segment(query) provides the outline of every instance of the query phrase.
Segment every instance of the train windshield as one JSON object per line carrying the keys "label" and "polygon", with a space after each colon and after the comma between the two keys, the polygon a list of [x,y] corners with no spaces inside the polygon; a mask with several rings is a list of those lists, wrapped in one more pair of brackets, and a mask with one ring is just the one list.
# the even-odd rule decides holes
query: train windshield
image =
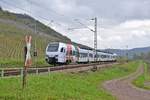
{"label": "train windshield", "polygon": [[49,44],[47,51],[50,52],[57,52],[58,50],[59,44]]}

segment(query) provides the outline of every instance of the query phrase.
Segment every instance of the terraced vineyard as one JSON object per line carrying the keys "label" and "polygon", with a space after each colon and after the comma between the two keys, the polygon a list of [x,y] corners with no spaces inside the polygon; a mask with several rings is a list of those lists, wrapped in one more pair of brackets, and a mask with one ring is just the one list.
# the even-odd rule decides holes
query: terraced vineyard
{"label": "terraced vineyard", "polygon": [[[15,16],[15,14],[2,11],[0,11],[0,67],[21,67],[23,66],[24,58],[24,54],[23,49],[25,45],[25,35],[29,35],[28,34],[32,35],[32,44],[31,53],[33,61],[33,66],[38,65],[38,66],[43,65],[47,64],[46,63],[44,59],[45,55],[45,50],[46,46],[49,42],[56,41],[67,41],[70,40],[66,37],[62,36],[55,31],[45,26],[39,22],[37,22],[37,27],[38,27],[37,31],[39,32],[35,33],[32,24],[33,26],[34,19],[30,18],[25,18],[24,19],[22,14],[21,16],[20,14],[18,19],[17,17],[18,15],[16,14]],[[37,57],[33,57],[33,53],[35,49],[35,43],[38,54],[38,56]],[[35,62],[36,60],[36,64]]]}
{"label": "terraced vineyard", "polygon": [[[1,66],[5,66],[9,67],[13,65],[17,65],[21,67],[20,65],[23,65],[23,59],[24,55],[23,48],[25,46],[25,42],[24,39],[25,35],[24,33],[25,31],[17,29],[17,28],[11,25],[1,24],[0,25],[0,31],[1,29],[0,36],[0,62]],[[36,63],[44,63],[44,51],[46,46],[49,41],[49,39],[45,37],[42,37],[33,35],[33,33],[29,33],[32,34],[33,39],[32,44],[32,52],[33,54],[35,44],[35,40],[36,42],[37,47],[36,47],[38,52],[38,56],[37,58],[38,62]]]}

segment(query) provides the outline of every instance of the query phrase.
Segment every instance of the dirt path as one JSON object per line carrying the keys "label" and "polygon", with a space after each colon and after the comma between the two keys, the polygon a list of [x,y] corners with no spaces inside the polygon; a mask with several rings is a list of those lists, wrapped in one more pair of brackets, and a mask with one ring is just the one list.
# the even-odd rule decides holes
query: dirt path
{"label": "dirt path", "polygon": [[131,74],[128,76],[122,78],[109,81],[105,82],[103,85],[104,88],[112,93],[112,95],[117,96],[115,97],[119,100],[150,100],[150,91],[138,88],[134,86],[133,86],[131,82],[144,72],[144,68],[145,67],[141,66],[132,74]]}

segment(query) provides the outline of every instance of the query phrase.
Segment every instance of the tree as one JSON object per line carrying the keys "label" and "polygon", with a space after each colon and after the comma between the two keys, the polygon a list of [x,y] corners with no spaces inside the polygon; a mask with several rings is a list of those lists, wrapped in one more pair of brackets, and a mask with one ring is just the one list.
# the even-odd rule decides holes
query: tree
{"label": "tree", "polygon": [[0,11],[2,11],[3,10],[1,6],[0,7]]}
{"label": "tree", "polygon": [[149,52],[145,54],[145,60],[150,60],[150,52]]}

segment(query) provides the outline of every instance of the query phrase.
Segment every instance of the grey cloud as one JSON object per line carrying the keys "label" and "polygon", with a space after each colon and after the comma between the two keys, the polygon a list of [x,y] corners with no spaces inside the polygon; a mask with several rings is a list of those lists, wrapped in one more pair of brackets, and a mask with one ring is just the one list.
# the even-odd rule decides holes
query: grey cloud
{"label": "grey cloud", "polygon": [[150,12],[149,14],[150,8],[150,1],[146,0],[81,0],[83,1],[79,0],[78,1],[79,3],[78,4],[86,5],[88,6],[95,11],[95,15],[96,13],[97,15],[105,18],[119,20],[119,21],[131,19],[139,19],[150,18]]}
{"label": "grey cloud", "polygon": [[[94,24],[93,23],[86,20],[81,20],[84,19],[88,19],[92,18],[96,16],[98,17],[98,37],[99,35],[98,43],[98,47],[101,48],[111,47],[116,48],[121,48],[128,44],[130,48],[141,46],[149,46],[150,42],[148,38],[150,38],[150,31],[148,27],[145,28],[145,23],[150,23],[148,22],[150,21],[145,19],[150,19],[150,1],[148,0],[37,0],[10,0],[12,1],[5,0],[5,1],[22,8],[29,10],[31,15],[46,24],[47,24],[52,20],[54,20],[54,22],[51,26],[58,31],[63,34],[68,36],[69,37],[74,41],[82,43],[92,47],[93,45],[93,33],[88,30],[80,30],[68,31],[67,28],[70,27],[84,27],[72,20],[76,19],[74,18],[80,19],[81,22],[84,23],[89,26],[93,26]],[[0,5],[6,9],[17,12],[25,13],[25,11],[22,11],[14,7],[9,6],[5,4],[0,1]],[[139,23],[139,19],[142,23],[142,27],[133,28],[132,25],[133,20],[136,20],[134,25]],[[129,25],[128,28],[122,27],[121,24],[125,25],[128,21]],[[42,18],[36,17],[39,16],[46,18],[48,20],[43,20]]]}

